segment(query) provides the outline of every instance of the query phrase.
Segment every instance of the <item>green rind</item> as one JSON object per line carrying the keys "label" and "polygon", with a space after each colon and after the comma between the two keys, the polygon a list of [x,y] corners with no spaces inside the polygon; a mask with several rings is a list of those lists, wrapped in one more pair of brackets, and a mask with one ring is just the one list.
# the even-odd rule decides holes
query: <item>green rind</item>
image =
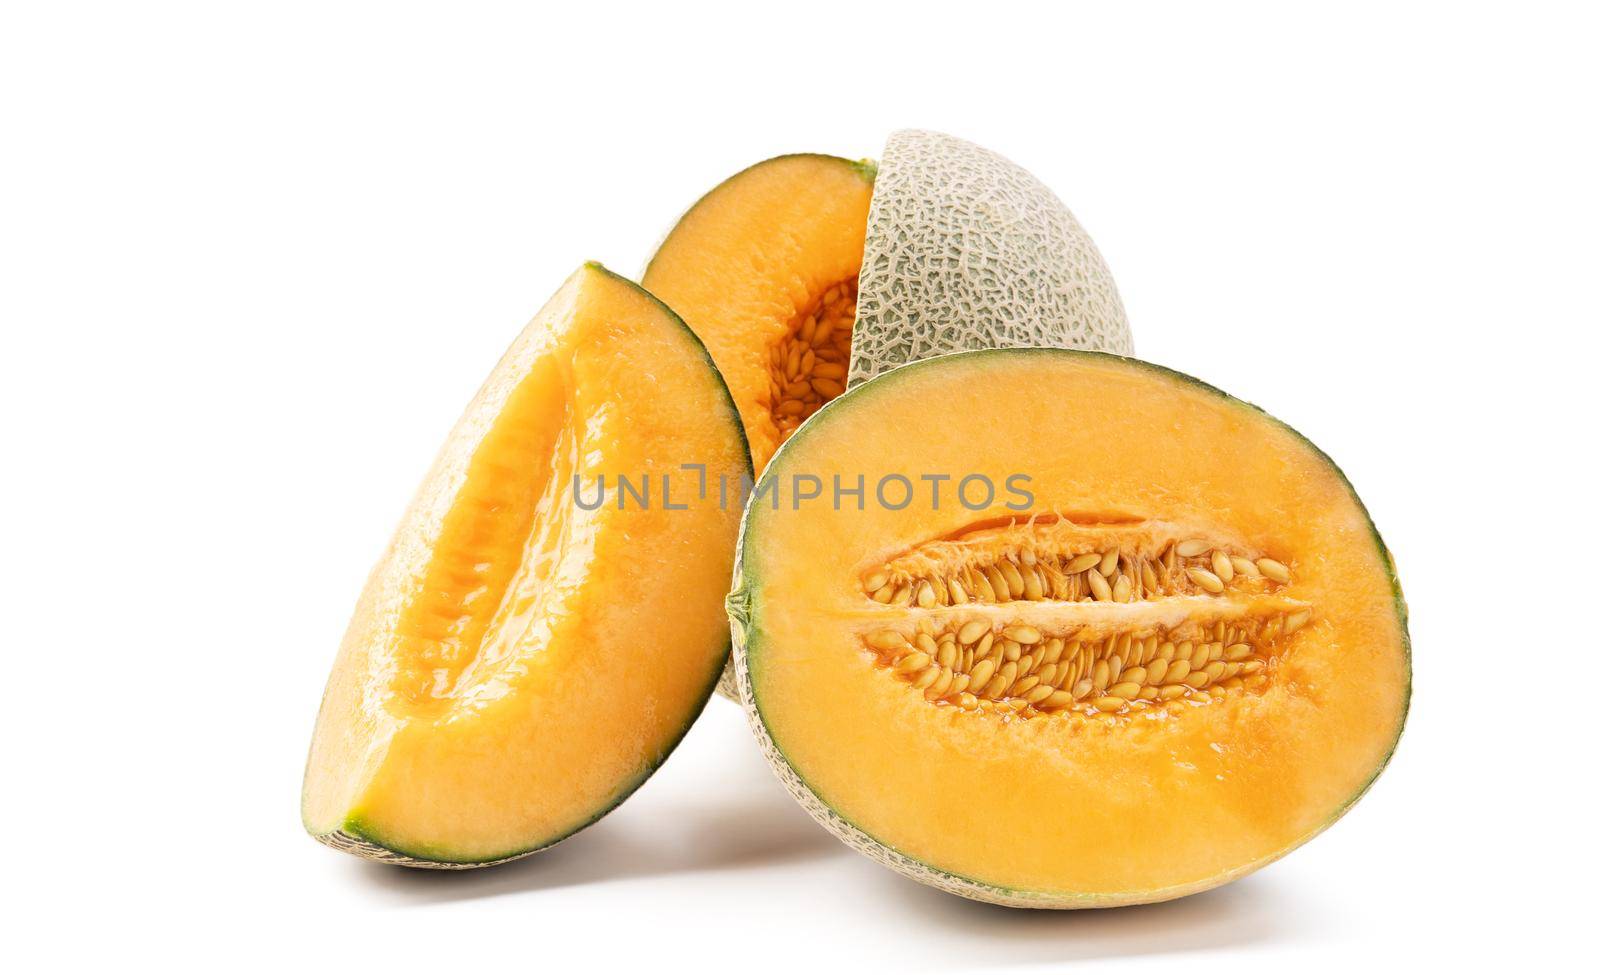
{"label": "green rind", "polygon": [[759,496],[777,476],[785,454],[826,422],[826,418],[919,372],[976,357],[1066,356],[1116,361],[1203,389],[1233,406],[1251,410],[1306,444],[1340,479],[1362,513],[1389,578],[1402,641],[1406,679],[1397,732],[1371,777],[1318,827],[1274,854],[1192,884],[1122,894],[1100,895],[1055,891],[1006,888],[935,867],[880,841],[828,805],[788,759],[767,725],[756,700],[751,667],[752,651],[759,662],[760,622],[754,613],[752,594],[759,580],[746,569],[745,546],[752,533],[753,503],[742,516],[734,572],[734,587],[726,600],[733,637],[733,662],[739,697],[759,746],[784,787],[814,819],[860,853],[918,882],[973,900],[1020,908],[1067,909],[1124,906],[1159,902],[1214,888],[1246,875],[1294,851],[1329,828],[1368,792],[1394,755],[1408,719],[1412,689],[1411,647],[1408,610],[1392,556],[1369,512],[1342,469],[1323,450],[1291,426],[1256,405],[1233,396],[1194,376],[1134,358],[1105,352],[1055,348],[1005,348],[951,353],[907,364],[847,390],[808,419],[775,452],[752,495]]}
{"label": "green rind", "polygon": [[704,692],[688,723],[658,759],[625,784],[615,799],[590,818],[558,836],[525,849],[477,858],[454,857],[444,846],[411,847],[384,839],[379,831],[363,821],[359,814],[351,815],[339,829],[323,833],[312,833],[313,838],[328,846],[374,861],[421,869],[461,870],[496,865],[525,857],[550,848],[568,839],[597,822],[619,806],[663,765],[705,706],[716,686],[714,680]]}
{"label": "green rind", "polygon": [[[615,810],[653,775],[677,748],[716,691],[726,671],[733,647],[731,634],[710,676],[678,732],[667,742],[656,759],[623,785],[613,800],[588,819],[564,833],[522,849],[480,858],[456,858],[442,847],[416,848],[386,840],[357,814],[350,815],[339,828],[320,832],[303,820],[303,826],[314,839],[328,846],[371,861],[424,869],[463,870],[500,864],[541,852],[577,834]],[[697,351],[721,396],[727,420],[735,431],[744,465],[742,474],[753,476],[753,462],[747,437],[730,390],[701,339],[668,305],[639,284],[612,271],[598,261],[587,261],[581,266],[601,273],[638,291],[656,305]]]}

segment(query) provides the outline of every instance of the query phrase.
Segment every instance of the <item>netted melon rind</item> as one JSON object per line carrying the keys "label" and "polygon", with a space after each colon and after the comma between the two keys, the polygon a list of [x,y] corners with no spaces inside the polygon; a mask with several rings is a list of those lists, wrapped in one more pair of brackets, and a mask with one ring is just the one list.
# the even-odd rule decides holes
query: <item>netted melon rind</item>
{"label": "netted melon rind", "polygon": [[717,694],[737,703],[741,700],[737,679],[731,658],[719,678],[716,690]]}
{"label": "netted melon rind", "polygon": [[419,859],[396,852],[340,830],[322,834],[313,834],[316,840],[334,849],[376,862],[421,869],[446,870],[466,870],[495,865],[522,858],[538,851],[529,851],[498,859],[480,862],[447,862]]}
{"label": "netted melon rind", "polygon": [[948,135],[922,130],[901,130],[890,135],[882,157],[869,214],[847,385],[854,386],[899,365],[940,354],[981,348],[1062,347],[1132,354],[1133,345],[1123,306],[1105,261],[1085,231],[1055,195],[1028,172],[996,153]]}

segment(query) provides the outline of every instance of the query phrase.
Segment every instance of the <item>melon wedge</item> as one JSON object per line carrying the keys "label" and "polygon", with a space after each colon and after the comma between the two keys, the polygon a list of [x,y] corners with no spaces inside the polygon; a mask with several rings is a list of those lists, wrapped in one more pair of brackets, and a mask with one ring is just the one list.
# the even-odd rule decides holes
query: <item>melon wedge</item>
{"label": "melon wedge", "polygon": [[908,365],[850,390],[806,422],[769,463],[745,517],[730,607],[740,692],[763,750],[784,784],[817,820],[858,850],[915,879],[970,898],[1025,907],[1100,907],[1165,900],[1228,882],[1280,857],[1328,826],[1362,795],[1393,753],[1409,703],[1410,670],[1405,608],[1389,554],[1351,486],[1323,452],[1265,413],[1188,377],[1124,357],[1062,350],[999,350],[953,354]]}
{"label": "melon wedge", "polygon": [[576,272],[516,339],[458,422],[365,588],[338,654],[317,721],[304,783],[303,816],[307,831],[324,843],[365,857],[413,866],[458,867],[497,862],[544,848],[593,822],[624,799],[665,759],[704,705],[727,658],[729,637],[721,605],[730,572],[738,511],[679,465],[703,464],[710,479],[749,477],[748,452],[731,398],[702,345],[674,313],[637,286],[591,263]]}

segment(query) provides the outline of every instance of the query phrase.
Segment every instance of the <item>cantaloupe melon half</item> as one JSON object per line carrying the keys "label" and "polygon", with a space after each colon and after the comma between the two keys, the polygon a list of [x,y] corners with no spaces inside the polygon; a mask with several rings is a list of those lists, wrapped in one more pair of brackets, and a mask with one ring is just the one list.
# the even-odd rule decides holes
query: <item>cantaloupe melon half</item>
{"label": "cantaloupe melon half", "polygon": [[756,734],[783,783],[820,822],[859,850],[916,879],[971,898],[1027,907],[1092,907],[1157,901],[1217,886],[1279,857],[1329,825],[1365,791],[1393,752],[1408,704],[1410,673],[1405,611],[1389,555],[1347,480],[1320,450],[1271,417],[1200,382],[1129,358],[1060,349],[958,353],[905,366],[849,391],[810,419],[771,461],[746,512],[731,608],[737,676]]}
{"label": "cantaloupe melon half", "polygon": [[1131,353],[1131,339],[1116,288],[1097,249],[1056,196],[1023,169],[989,150],[937,133],[906,129],[890,135],[880,165],[823,155],[790,155],[764,161],[728,179],[696,203],[669,233],[646,269],[641,283],[677,311],[705,342],[736,398],[758,470],[804,419],[847,386],[909,361],[956,350],[1018,346],[1059,346]]}
{"label": "cantaloupe melon half", "polygon": [[499,861],[548,846],[598,818],[626,797],[664,760],[704,705],[727,656],[729,638],[723,607],[739,511],[679,465],[705,465],[708,478],[749,477],[748,453],[731,399],[700,342],[671,311],[638,287],[592,264],[575,273],[512,344],[458,423],[360,598],[323,700],[304,783],[305,828],[325,843],[367,857],[415,866],[467,866]]}

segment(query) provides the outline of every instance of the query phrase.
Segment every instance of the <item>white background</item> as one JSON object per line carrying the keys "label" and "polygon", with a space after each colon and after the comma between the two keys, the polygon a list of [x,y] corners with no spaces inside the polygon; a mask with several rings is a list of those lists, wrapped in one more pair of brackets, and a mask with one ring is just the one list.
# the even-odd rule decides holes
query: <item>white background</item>
{"label": "white background", "polygon": [[[1596,25],[1573,8],[1468,5],[1020,6],[987,2],[867,10],[867,3],[727,6],[572,4],[558,10],[327,4],[7,4],[0,16],[0,592],[5,612],[5,952],[17,971],[84,960],[303,970],[499,965],[538,971],[1020,968],[1078,962],[1119,969],[1317,970],[1592,957],[1594,893],[1594,419],[1597,287]],[[717,700],[664,770],[606,820],[549,854],[472,875],[421,874],[364,864],[308,840],[297,823],[298,782],[321,687],[357,590],[446,431],[510,338],[571,270],[590,257],[635,274],[674,216],[721,178],[763,157],[799,149],[874,156],[893,127],[935,127],[1002,151],[1056,189],[1096,239],[1118,279],[1141,353],[1268,407],[1341,462],[1396,552],[1412,610],[1417,689],[1408,732],[1389,771],[1347,819],[1299,853],[1231,887],[1164,906],[1075,914],[1004,911],[925,890],[848,852],[787,801],[755,751],[734,706]]]}

